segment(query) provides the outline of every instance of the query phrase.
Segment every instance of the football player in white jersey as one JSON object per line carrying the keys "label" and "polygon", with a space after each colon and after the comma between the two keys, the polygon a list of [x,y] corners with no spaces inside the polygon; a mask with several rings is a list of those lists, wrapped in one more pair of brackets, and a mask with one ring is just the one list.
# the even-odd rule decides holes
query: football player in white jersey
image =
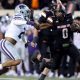
{"label": "football player in white jersey", "polygon": [[[12,21],[11,22],[8,26],[5,34],[5,39],[2,39],[0,42],[0,51],[5,55],[7,59],[6,58],[6,62],[0,64],[0,69],[5,68],[3,67],[8,67],[15,66],[19,64],[21,64],[19,63],[23,60],[21,60],[15,47],[15,45],[19,40],[21,37],[21,35],[25,33],[25,31],[29,30],[33,30],[32,31],[34,35],[33,42],[30,44],[34,47],[37,40],[37,31],[35,27],[34,29],[34,26],[29,25],[31,24],[26,24],[28,23],[27,19],[27,15],[29,18],[30,13],[30,9],[25,5],[24,4],[20,4],[20,5],[15,8],[16,11],[14,16],[13,17]],[[18,9],[17,7],[18,7],[20,8]]]}

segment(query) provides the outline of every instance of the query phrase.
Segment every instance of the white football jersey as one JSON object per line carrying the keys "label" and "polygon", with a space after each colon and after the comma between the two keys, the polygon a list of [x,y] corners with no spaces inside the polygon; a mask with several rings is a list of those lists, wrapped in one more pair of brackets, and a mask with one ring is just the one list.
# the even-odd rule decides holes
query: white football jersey
{"label": "white football jersey", "polygon": [[10,24],[8,25],[5,35],[5,37],[10,37],[17,41],[18,41],[22,33],[23,33],[28,30],[33,29],[34,29],[34,26],[33,26],[29,24],[26,23],[28,22],[24,20],[23,16],[19,14],[20,15],[15,15],[12,20]]}
{"label": "white football jersey", "polygon": [[74,35],[74,40],[73,41],[75,45],[79,50],[80,48],[80,33],[75,32]]}

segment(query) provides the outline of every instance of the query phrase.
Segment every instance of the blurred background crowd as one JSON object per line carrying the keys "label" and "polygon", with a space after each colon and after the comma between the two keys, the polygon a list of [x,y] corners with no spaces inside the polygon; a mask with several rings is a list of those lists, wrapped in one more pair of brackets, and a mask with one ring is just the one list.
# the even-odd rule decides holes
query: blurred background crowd
{"label": "blurred background crowd", "polygon": [[[34,66],[33,64],[30,60],[31,57],[33,53],[34,50],[36,50],[31,47],[29,45],[27,49],[26,45],[24,45],[19,47],[22,47],[23,50],[21,55],[21,52],[20,55],[23,59],[23,63],[18,66],[17,71],[18,72],[14,71],[17,73],[13,73],[13,69],[12,72],[6,73],[6,75],[22,76],[26,75],[24,76],[29,76],[33,75],[37,77],[39,76],[38,67],[35,67],[34,69],[35,64]],[[8,10],[12,10],[16,7],[15,6],[21,3],[23,3],[27,5],[28,5],[31,10],[40,10],[44,8],[47,8],[49,4],[49,2],[52,0],[0,0],[0,9],[2,10],[6,10],[4,9]],[[8,15],[10,14],[6,14],[2,16],[1,15],[0,24],[0,39],[4,38],[5,30],[6,32],[6,27],[10,22],[12,16]],[[69,76],[71,75],[69,74],[74,75],[75,71],[74,73],[75,69],[74,70],[75,65],[74,67],[72,60],[70,64],[69,62],[70,59],[68,55],[67,59],[65,56],[66,60],[65,62],[64,60],[64,63],[67,62],[67,65],[66,63],[64,67],[62,64],[63,68],[60,72],[62,74],[66,72],[68,75]],[[73,1],[76,3],[76,11],[80,11],[80,0],[72,0]],[[65,4],[65,5],[70,1],[72,1],[70,0],[62,0],[63,4]],[[32,35],[27,36],[29,37],[25,37],[29,39],[30,42],[32,39]],[[49,75],[50,78],[52,76],[54,72],[50,72]],[[58,77],[58,72],[55,72],[55,77]],[[76,37],[76,34],[79,36],[78,39],[80,36],[79,32],[78,34],[77,32],[75,35]],[[33,12],[32,14],[32,18],[30,19],[34,20],[33,17]],[[78,76],[80,79],[80,72]],[[65,67],[69,66],[69,69]],[[0,57],[2,58],[1,61],[3,58],[3,56]],[[78,46],[79,48],[80,50],[80,46]],[[31,32],[28,33],[31,34]],[[77,39],[75,37],[73,38]],[[71,64],[70,66],[68,65]],[[21,43],[20,45],[22,45]],[[64,69],[66,70],[63,70]]]}
{"label": "blurred background crowd", "polygon": [[[21,4],[19,3],[23,3],[27,5],[32,9],[41,9],[48,6],[50,1],[52,0],[0,0],[0,8],[3,9],[14,9],[16,5]],[[65,4],[70,1],[75,1],[77,7],[76,10],[79,10],[80,8],[80,0],[63,0],[61,1]],[[36,3],[36,4],[35,5],[35,3]]]}

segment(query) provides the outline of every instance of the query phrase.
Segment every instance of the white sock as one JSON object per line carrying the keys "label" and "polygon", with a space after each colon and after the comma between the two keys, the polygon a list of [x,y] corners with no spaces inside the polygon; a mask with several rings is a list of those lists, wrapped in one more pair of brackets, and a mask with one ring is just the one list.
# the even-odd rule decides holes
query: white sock
{"label": "white sock", "polygon": [[22,62],[18,65],[17,66],[17,70],[21,72],[23,71],[22,68]]}
{"label": "white sock", "polygon": [[0,70],[4,69],[3,68],[2,64],[0,64]]}

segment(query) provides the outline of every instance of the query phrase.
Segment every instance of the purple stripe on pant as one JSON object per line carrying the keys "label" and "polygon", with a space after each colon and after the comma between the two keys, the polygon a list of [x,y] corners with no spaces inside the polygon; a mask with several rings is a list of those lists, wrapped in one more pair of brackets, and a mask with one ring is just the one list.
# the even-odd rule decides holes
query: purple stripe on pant
{"label": "purple stripe on pant", "polygon": [[6,48],[5,44],[6,40],[2,40],[1,43],[1,48],[4,54],[5,55],[10,59],[16,60],[15,59],[8,49]]}

